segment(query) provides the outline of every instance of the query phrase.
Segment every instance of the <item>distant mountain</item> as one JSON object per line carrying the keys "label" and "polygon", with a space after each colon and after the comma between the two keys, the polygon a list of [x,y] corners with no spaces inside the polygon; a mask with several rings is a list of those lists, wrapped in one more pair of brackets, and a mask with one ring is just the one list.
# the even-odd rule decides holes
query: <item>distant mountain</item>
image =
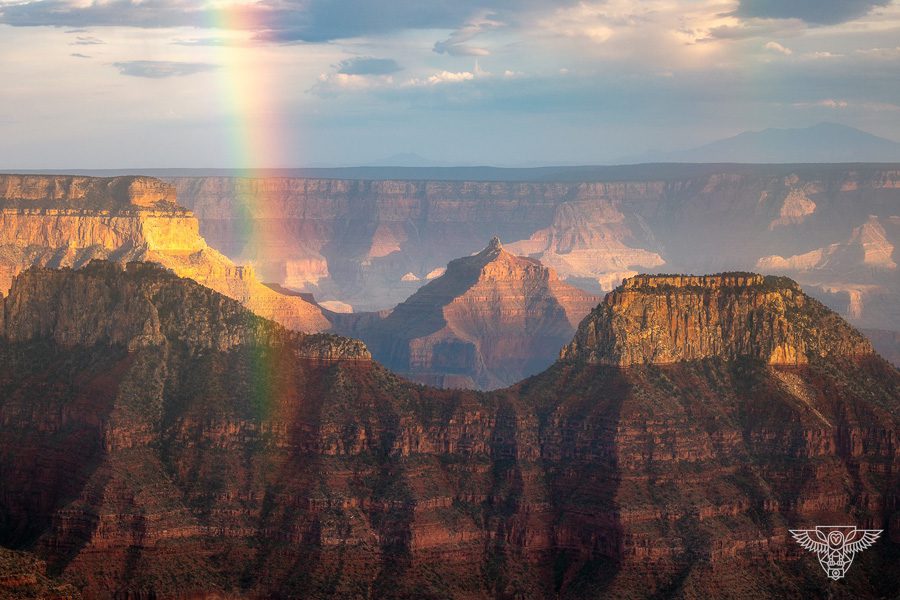
{"label": "distant mountain", "polygon": [[431,167],[448,166],[448,165],[431,160],[414,153],[399,153],[374,161],[373,165],[388,167]]}
{"label": "distant mountain", "polygon": [[640,162],[669,162],[805,163],[864,162],[891,162],[900,160],[900,143],[840,124],[828,122],[805,128],[779,129],[771,128],[756,132],[746,132],[692,149],[645,157]]}

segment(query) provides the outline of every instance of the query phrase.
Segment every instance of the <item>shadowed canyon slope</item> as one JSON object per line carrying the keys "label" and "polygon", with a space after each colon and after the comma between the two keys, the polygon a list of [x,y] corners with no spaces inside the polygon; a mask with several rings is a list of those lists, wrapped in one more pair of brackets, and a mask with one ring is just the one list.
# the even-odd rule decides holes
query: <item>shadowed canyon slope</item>
{"label": "shadowed canyon slope", "polygon": [[119,261],[153,261],[237,300],[255,312],[299,331],[320,331],[330,326],[319,307],[299,296],[278,293],[258,281],[251,268],[239,266],[208,245],[200,235],[198,222],[192,213],[175,203],[175,188],[158,180],[145,177],[100,178],[44,175],[0,175],[0,291],[6,292],[14,276],[28,266],[79,267],[97,258]]}
{"label": "shadowed canyon slope", "polygon": [[444,273],[421,288],[407,300],[387,313],[360,313],[333,316],[334,331],[363,339],[377,359],[391,369],[415,380],[440,386],[488,389],[506,386],[544,369],[556,359],[560,347],[570,340],[579,322],[598,302],[600,298],[560,281],[555,272],[534,259],[515,256],[504,249],[498,238],[494,238],[479,254],[450,261]]}
{"label": "shadowed canyon slope", "polygon": [[[253,315],[230,299],[152,266],[93,263],[77,271],[32,269],[18,276],[0,313],[0,546],[17,550],[16,560],[34,570],[45,560],[49,585],[74,585],[87,598],[172,596],[445,598],[724,597],[894,597],[900,590],[900,479],[900,377],[849,325],[787,280],[739,274],[701,278],[639,278],[626,282],[585,320],[559,363],[512,388],[494,393],[438,390],[405,382],[369,359],[362,344],[333,336],[295,334]],[[787,529],[829,522],[885,529],[881,541],[857,557],[845,580],[836,585],[825,577],[815,558],[790,540]],[[663,356],[648,350],[647,337],[659,343]]]}
{"label": "shadowed canyon slope", "polygon": [[[560,177],[560,181],[345,180],[286,177],[255,179],[224,177],[171,177],[182,203],[196,211],[206,240],[237,261],[252,260],[268,280],[351,305],[358,311],[387,309],[402,301],[452,259],[478,251],[489,237],[499,235],[512,253],[535,257],[558,272],[561,278],[596,293],[614,288],[623,278],[642,272],[709,272],[750,269],[789,275],[856,325],[894,331],[900,321],[897,220],[900,216],[900,169],[895,165],[645,165],[602,169],[534,170],[534,177]],[[410,178],[420,171],[407,169]]]}

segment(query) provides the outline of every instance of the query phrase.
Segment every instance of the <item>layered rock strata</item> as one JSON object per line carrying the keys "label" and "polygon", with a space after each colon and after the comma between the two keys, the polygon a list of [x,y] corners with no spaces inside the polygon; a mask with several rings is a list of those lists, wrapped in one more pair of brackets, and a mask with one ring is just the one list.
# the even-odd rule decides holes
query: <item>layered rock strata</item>
{"label": "layered rock strata", "polygon": [[561,352],[561,357],[624,366],[639,364],[663,364],[716,357],[732,359],[742,356],[752,356],[771,364],[796,365],[808,362],[810,355],[865,355],[873,353],[871,344],[860,334],[845,324],[837,314],[803,293],[797,284],[786,278],[734,273],[710,276],[642,275],[625,280],[621,286],[609,294],[581,325],[575,339]]}
{"label": "layered rock strata", "polygon": [[[900,241],[894,221],[900,217],[900,172],[896,165],[642,165],[638,166],[571,170],[555,181],[546,170],[527,171],[530,181],[352,180],[287,177],[250,178],[184,177],[171,179],[182,203],[197,213],[204,237],[227,255],[241,261],[253,260],[266,279],[350,305],[355,312],[389,309],[426,283],[428,274],[453,259],[476,252],[491,235],[498,235],[514,254],[528,255],[555,269],[562,279],[596,293],[614,289],[623,278],[650,271],[716,272],[748,269],[790,276],[858,326],[893,330],[900,319],[895,249]],[[849,253],[831,246],[849,240]],[[851,268],[832,269],[836,262]]]}
{"label": "layered rock strata", "polygon": [[[752,275],[636,281],[619,291],[648,310],[637,331],[590,316],[576,335],[578,352],[515,387],[492,393],[438,390],[406,382],[368,359],[349,341],[319,335],[294,338],[212,291],[145,266],[126,270],[94,264],[80,271],[32,270],[17,280],[4,304],[0,359],[0,545],[37,554],[55,576],[90,598],[203,597],[541,598],[632,597],[895,597],[900,591],[900,574],[895,567],[900,536],[900,373],[859,343],[853,330],[784,281],[770,282]],[[691,335],[700,349],[707,330],[753,340],[677,362],[655,361],[620,366],[620,356],[643,356],[640,341],[699,309],[694,297],[706,293],[711,304],[736,308],[709,312],[709,322]],[[837,584],[826,577],[814,556],[793,543],[787,530],[840,522],[885,530],[878,544],[857,555],[847,577]],[[737,307],[770,292],[800,313],[782,315],[793,336],[774,331],[768,308],[736,327]],[[806,363],[769,363],[765,334],[805,340]],[[332,361],[296,355],[312,339],[336,349]],[[623,344],[587,349],[586,339],[620,339]]]}
{"label": "layered rock strata", "polygon": [[275,320],[292,329],[303,331],[320,331],[328,328],[329,324],[321,308],[303,298],[279,293],[260,283],[250,267],[237,265],[207,244],[198,231],[198,221],[191,212],[175,204],[175,188],[158,180],[144,177],[93,178],[70,176],[32,176],[0,175],[0,290],[7,291],[15,274],[32,265],[55,267],[80,267],[95,259],[154,262],[239,301],[258,314]]}

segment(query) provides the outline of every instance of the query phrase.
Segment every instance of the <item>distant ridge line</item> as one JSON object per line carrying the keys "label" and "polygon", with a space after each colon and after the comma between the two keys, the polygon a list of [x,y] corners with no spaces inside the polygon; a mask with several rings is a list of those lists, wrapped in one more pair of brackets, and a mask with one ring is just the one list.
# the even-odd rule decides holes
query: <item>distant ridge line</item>
{"label": "distant ridge line", "polygon": [[619,165],[593,165],[554,167],[393,167],[362,166],[356,167],[254,169],[196,168],[62,169],[42,169],[38,170],[0,169],[0,173],[19,174],[49,174],[105,177],[139,175],[168,179],[184,177],[270,177],[350,180],[470,181],[499,182],[657,181],[707,176],[720,173],[737,174],[763,174],[773,176],[793,174],[859,171],[900,170],[900,162],[796,163],[673,163],[662,162]]}

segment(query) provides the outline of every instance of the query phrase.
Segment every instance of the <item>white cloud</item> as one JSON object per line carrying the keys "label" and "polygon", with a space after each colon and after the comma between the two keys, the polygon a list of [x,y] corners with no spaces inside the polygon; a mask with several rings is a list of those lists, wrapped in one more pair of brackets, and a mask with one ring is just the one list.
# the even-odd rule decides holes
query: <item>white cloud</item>
{"label": "white cloud", "polygon": [[423,79],[411,79],[408,83],[411,85],[437,85],[447,83],[457,83],[467,81],[475,80],[475,74],[467,71],[459,72],[442,71],[433,74]]}
{"label": "white cloud", "polygon": [[834,53],[826,51],[816,51],[802,55],[806,58],[817,60],[822,60],[838,58],[845,56],[840,53]]}
{"label": "white cloud", "polygon": [[834,109],[844,109],[849,107],[850,103],[846,100],[834,99],[829,98],[813,102],[803,102],[793,103],[792,106],[796,108],[811,108],[816,107]]}
{"label": "white cloud", "polygon": [[777,42],[773,41],[768,41],[764,46],[765,49],[768,50],[785,55],[789,55],[793,54],[793,50]]}
{"label": "white cloud", "polygon": [[320,96],[332,96],[344,92],[357,92],[389,87],[395,82],[391,75],[376,76],[352,74],[335,72],[319,74],[316,83],[308,90]]}

